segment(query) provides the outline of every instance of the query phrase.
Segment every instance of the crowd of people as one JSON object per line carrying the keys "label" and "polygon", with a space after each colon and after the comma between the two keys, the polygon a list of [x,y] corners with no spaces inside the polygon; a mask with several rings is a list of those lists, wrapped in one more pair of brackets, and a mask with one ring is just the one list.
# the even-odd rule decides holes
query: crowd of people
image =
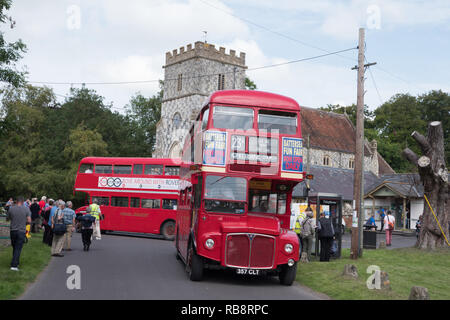
{"label": "crowd of people", "polygon": [[10,223],[10,234],[11,244],[13,251],[10,269],[14,271],[18,271],[21,253],[25,238],[28,224],[31,233],[37,234],[43,229],[43,243],[51,247],[51,255],[55,257],[64,257],[63,251],[67,252],[71,251],[71,244],[73,232],[78,228],[82,234],[83,250],[89,251],[94,236],[96,240],[101,240],[100,221],[102,218],[100,207],[95,199],[86,210],[86,214],[81,214],[77,215],[73,209],[73,205],[71,201],[55,200],[43,196],[39,202],[37,198],[24,200],[20,195],[15,202],[11,197],[5,205],[6,213],[6,218]]}

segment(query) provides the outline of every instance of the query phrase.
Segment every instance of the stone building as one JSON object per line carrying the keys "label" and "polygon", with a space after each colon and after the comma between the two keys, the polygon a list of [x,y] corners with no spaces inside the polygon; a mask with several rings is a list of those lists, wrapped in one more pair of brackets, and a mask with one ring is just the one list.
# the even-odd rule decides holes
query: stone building
{"label": "stone building", "polygon": [[214,45],[203,42],[196,42],[193,47],[191,44],[166,53],[164,84],[163,90],[164,92],[161,110],[161,118],[157,125],[155,150],[152,156],[160,158],[180,158],[182,149],[184,138],[202,106],[210,94],[217,90],[234,89],[245,89],[245,53],[241,52],[238,57],[235,50],[230,50],[227,54],[223,46],[217,50]]}

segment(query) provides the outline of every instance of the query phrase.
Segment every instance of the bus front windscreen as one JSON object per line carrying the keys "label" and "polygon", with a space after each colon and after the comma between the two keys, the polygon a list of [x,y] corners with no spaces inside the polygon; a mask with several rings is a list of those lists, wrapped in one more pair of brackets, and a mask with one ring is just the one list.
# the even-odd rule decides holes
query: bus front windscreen
{"label": "bus front windscreen", "polygon": [[204,195],[205,201],[205,210],[209,212],[226,213],[241,214],[245,212],[246,193],[247,187],[247,181],[245,178],[241,178],[222,176],[216,176],[212,175],[206,177],[205,184],[205,191]]}

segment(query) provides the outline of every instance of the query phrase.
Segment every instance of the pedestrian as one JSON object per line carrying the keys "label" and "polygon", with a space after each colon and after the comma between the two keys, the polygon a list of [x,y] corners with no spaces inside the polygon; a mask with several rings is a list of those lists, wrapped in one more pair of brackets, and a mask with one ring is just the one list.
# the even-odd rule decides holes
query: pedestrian
{"label": "pedestrian", "polygon": [[24,201],[24,207],[25,205],[28,209],[30,207],[31,203],[30,199],[26,199],[25,203]]}
{"label": "pedestrian", "polygon": [[394,229],[395,225],[395,218],[392,214],[390,210],[388,210],[384,222],[386,226],[386,246],[391,246],[392,237],[392,233]]}
{"label": "pedestrian", "polygon": [[371,230],[376,229],[377,225],[376,227],[375,217],[374,219],[374,213],[372,213],[370,217],[366,222],[364,226],[366,229],[367,230]]}
{"label": "pedestrian", "polygon": [[383,231],[384,227],[384,221],[386,214],[385,216],[384,210],[382,207],[379,212],[380,216],[381,226],[380,231]]}
{"label": "pedestrian", "polygon": [[330,257],[330,253],[331,247],[335,233],[331,220],[329,216],[329,212],[326,216],[323,212],[320,214],[320,218],[317,225],[319,238],[321,247],[320,252],[320,261],[329,261]]}
{"label": "pedestrian", "polygon": [[308,262],[312,259],[311,258],[312,245],[315,233],[315,223],[313,218],[314,216],[313,212],[309,206],[305,212],[307,217],[303,220],[301,225],[302,231],[301,231],[303,247],[303,251],[302,255],[306,256],[304,258],[302,257],[303,261]]}
{"label": "pedestrian", "polygon": [[306,213],[307,211],[311,211],[312,213],[312,209],[308,206],[305,212],[300,212],[297,217],[296,219],[294,231],[295,231],[298,237],[299,241],[299,256],[301,256],[303,250],[302,231],[301,225],[303,220],[306,218]]}
{"label": "pedestrian", "polygon": [[83,250],[88,252],[91,244],[91,239],[93,232],[94,224],[96,223],[96,219],[95,217],[91,215],[91,210],[89,206],[86,210],[86,214],[77,217],[76,220],[80,222],[81,226],[82,239],[83,245]]}
{"label": "pedestrian", "polygon": [[49,198],[48,202],[48,206],[46,208],[45,205],[43,211],[41,211],[41,216],[43,221],[44,231],[43,238],[43,242],[49,245],[50,247],[52,244],[52,233],[50,215],[51,208],[52,208],[54,204],[54,200]]}
{"label": "pedestrian", "polygon": [[27,224],[31,224],[31,213],[29,209],[23,205],[24,201],[23,197],[17,197],[17,205],[11,205],[7,213],[7,221],[11,221],[10,224],[10,234],[11,244],[13,251],[10,269],[14,271],[19,271],[18,267],[20,261],[20,257],[24,241],[25,241],[26,228]]}
{"label": "pedestrian", "polygon": [[8,198],[10,199],[6,202],[5,206],[5,210],[8,211],[10,207],[12,207],[14,203],[13,200],[13,198]]}
{"label": "pedestrian", "polygon": [[101,213],[100,207],[98,204],[98,200],[94,198],[93,202],[89,207],[91,210],[91,215],[95,217],[96,221],[95,222],[93,234],[95,236],[96,240],[101,240],[101,236],[100,221],[102,218],[103,217]]}
{"label": "pedestrian", "polygon": [[51,229],[51,231],[49,239],[49,246],[52,246],[53,238],[54,235],[53,230],[52,221],[53,223],[53,217],[55,213],[59,206],[59,201],[61,200],[58,200],[54,201],[52,206],[50,207],[48,223]]}
{"label": "pedestrian", "polygon": [[30,204],[31,218],[31,222],[32,220],[31,227],[31,233],[35,233],[39,231],[38,228],[39,228],[40,220],[40,212],[41,210],[37,201],[37,198],[33,198],[33,201],[31,205]]}
{"label": "pedestrian", "polygon": [[63,211],[66,205],[63,200],[57,200],[58,205],[54,213],[51,217],[51,225],[53,232],[53,236],[52,247],[51,252],[52,256],[61,257],[65,256],[60,252],[62,251],[65,239],[64,235],[66,230],[64,222],[64,216]]}
{"label": "pedestrian", "polygon": [[64,217],[64,223],[66,227],[66,232],[64,235],[65,239],[64,244],[64,250],[67,251],[71,251],[71,242],[72,234],[74,230],[75,220],[76,215],[74,210],[72,208],[72,203],[71,201],[67,201],[65,205],[65,207],[63,211]]}
{"label": "pedestrian", "polygon": [[415,225],[416,231],[416,236],[417,240],[419,240],[421,227],[422,227],[423,219],[423,215],[420,215],[416,223],[416,227]]}

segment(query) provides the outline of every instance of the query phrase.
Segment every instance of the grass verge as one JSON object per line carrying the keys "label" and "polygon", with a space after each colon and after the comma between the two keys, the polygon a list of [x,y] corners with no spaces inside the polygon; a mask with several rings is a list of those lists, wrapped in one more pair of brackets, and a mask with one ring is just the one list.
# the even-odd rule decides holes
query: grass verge
{"label": "grass verge", "polygon": [[[431,251],[422,251],[414,248],[365,250],[362,258],[355,260],[349,259],[350,249],[342,249],[342,258],[328,262],[317,262],[303,263],[299,265],[297,276],[298,282],[318,292],[324,293],[333,299],[346,300],[375,300],[408,299],[412,285],[426,287],[432,300],[450,299],[450,279],[449,275],[450,257],[450,250],[446,249]],[[370,274],[365,272],[370,265],[378,265],[382,271],[387,271],[390,280],[391,290],[368,290],[366,282]],[[357,267],[359,278],[355,280],[342,277],[345,264],[353,264]]]}
{"label": "grass verge", "polygon": [[19,272],[9,270],[12,256],[12,247],[0,247],[0,300],[13,299],[19,297],[24,291],[28,284],[32,283],[40,272],[48,265],[51,257],[50,247],[42,243],[42,232],[37,234],[32,234],[32,238],[23,247],[20,259]]}

